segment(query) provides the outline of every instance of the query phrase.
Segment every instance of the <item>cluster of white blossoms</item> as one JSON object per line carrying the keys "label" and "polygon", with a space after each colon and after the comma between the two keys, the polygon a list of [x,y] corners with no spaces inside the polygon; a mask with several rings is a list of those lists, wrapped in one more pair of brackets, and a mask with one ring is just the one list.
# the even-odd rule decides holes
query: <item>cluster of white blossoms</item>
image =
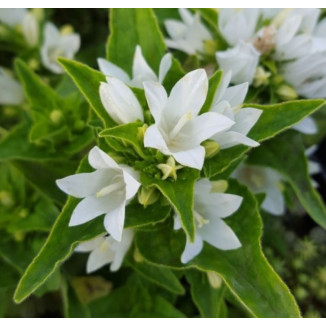
{"label": "cluster of white blossoms", "polygon": [[32,48],[39,46],[41,40],[40,53],[42,64],[49,70],[54,73],[59,74],[64,72],[63,68],[58,64],[57,59],[59,57],[64,57],[71,60],[80,48],[80,38],[79,34],[73,32],[70,26],[64,28],[60,30],[53,24],[50,22],[46,22],[42,31],[40,29],[40,21],[42,14],[36,10],[29,10],[22,8],[2,8],[0,11],[0,22],[9,28],[20,30],[28,46]]}
{"label": "cluster of white blossoms", "polygon": [[[205,159],[205,147],[201,144],[208,139],[222,150],[240,144],[257,147],[257,142],[246,136],[263,111],[252,108],[241,108],[249,83],[228,87],[231,77],[231,72],[223,76],[209,112],[200,113],[208,94],[208,79],[204,69],[199,69],[188,73],[176,83],[168,95],[161,83],[171,67],[171,56],[167,54],[162,58],[159,76],[154,73],[147,63],[139,46],[136,47],[133,64],[133,74],[132,79],[119,67],[103,59],[99,59],[99,67],[106,76],[106,81],[100,84],[99,93],[103,106],[114,121],[120,125],[139,121],[144,122],[143,108],[129,86],[143,88],[149,109],[155,123],[147,127],[143,139],[145,148],[155,149],[167,156],[167,164],[157,164],[158,172],[162,171],[162,180],[169,178],[177,179],[177,170],[184,167],[202,170]],[[131,244],[132,235],[124,230],[125,207],[137,192],[140,186],[138,174],[131,167],[119,165],[107,154],[96,147],[89,153],[89,163],[97,171],[73,175],[57,181],[58,186],[65,192],[77,198],[84,198],[75,208],[70,221],[70,226],[79,225],[105,213],[104,225],[109,237],[101,237],[81,245],[77,250],[92,251],[88,261],[87,271],[92,271],[112,261],[111,270],[115,270],[121,263],[121,258]],[[187,239],[186,247],[181,259],[184,264],[199,254],[205,241],[217,248],[224,250],[235,249],[242,246],[236,235],[222,219],[231,215],[241,206],[242,198],[235,195],[223,193],[224,189],[218,193],[212,190],[209,179],[200,179],[195,186],[194,200],[195,204],[193,213],[196,227],[196,236],[194,244]],[[181,227],[176,215],[175,229]]]}

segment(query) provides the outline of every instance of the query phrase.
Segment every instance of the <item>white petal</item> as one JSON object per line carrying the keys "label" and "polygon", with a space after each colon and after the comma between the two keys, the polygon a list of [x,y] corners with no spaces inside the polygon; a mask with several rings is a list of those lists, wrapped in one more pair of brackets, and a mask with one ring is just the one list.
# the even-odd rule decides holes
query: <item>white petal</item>
{"label": "white petal", "polygon": [[166,75],[170,69],[172,64],[172,56],[170,53],[166,53],[161,60],[159,70],[159,82],[162,83],[163,83],[164,79],[165,79]]}
{"label": "white petal", "polygon": [[39,30],[38,23],[35,17],[35,16],[30,13],[29,13],[27,14],[26,14],[23,20],[22,27],[22,31],[27,42],[30,46],[34,46],[37,45],[39,38]]}
{"label": "white petal", "polygon": [[61,36],[60,45],[60,47],[64,50],[64,54],[63,56],[69,59],[72,59],[77,51],[79,50],[81,42],[80,35],[76,33],[72,33],[68,35]]}
{"label": "white petal", "polygon": [[130,83],[130,79],[127,73],[119,67],[116,65],[102,58],[98,58],[97,61],[98,61],[98,65],[101,71],[104,75],[114,77],[119,79],[125,83],[128,84]]}
{"label": "white petal", "polygon": [[192,149],[186,150],[188,151],[183,151],[175,153],[172,154],[176,161],[181,164],[195,169],[201,170],[203,166],[205,155],[205,151],[204,147],[200,146],[199,146]]}
{"label": "white petal", "polygon": [[239,196],[231,194],[219,193],[208,193],[206,192],[199,195],[197,191],[197,195],[195,198],[195,210],[199,212],[203,217],[205,219],[214,220],[217,218],[224,218],[229,216],[236,212],[239,208],[242,202],[243,198]]}
{"label": "white petal", "polygon": [[176,230],[180,230],[182,228],[182,224],[181,221],[180,216],[176,214],[174,217],[174,224],[173,229]]}
{"label": "white petal", "polygon": [[282,25],[278,30],[276,36],[276,51],[278,47],[283,45],[290,41],[294,36],[297,32],[300,26],[302,20],[302,16],[296,15],[285,20],[285,21]]}
{"label": "white petal", "polygon": [[131,175],[126,171],[124,169],[123,173],[124,177],[124,181],[126,185],[126,199],[128,200],[134,197],[138,190],[140,186],[140,183]]}
{"label": "white petal", "polygon": [[232,71],[228,70],[230,71],[223,71],[223,75],[221,81],[215,94],[213,105],[213,106],[218,104],[223,98],[224,100],[224,94],[231,80],[232,76]]}
{"label": "white petal", "polygon": [[185,114],[190,111],[194,116],[198,115],[198,114],[206,99],[208,88],[208,79],[206,73],[204,69],[198,69],[187,74],[177,82],[171,91],[168,101],[167,106],[164,113],[170,121],[174,121]]}
{"label": "white petal", "polygon": [[249,84],[247,83],[242,83],[242,84],[227,88],[223,97],[223,99],[228,101],[230,103],[231,107],[235,107],[242,104],[246,96],[248,90]]}
{"label": "white petal", "polygon": [[188,143],[193,147],[198,145],[215,134],[222,131],[229,129],[235,122],[221,114],[213,112],[207,112],[196,117],[190,121],[181,129],[180,134],[177,141],[180,145]]}
{"label": "white petal", "polygon": [[104,224],[105,228],[110,235],[117,241],[121,241],[124,224],[125,216],[125,202],[123,202],[114,209],[109,211],[105,216],[104,220]]}
{"label": "white petal", "polygon": [[151,125],[146,131],[144,137],[144,146],[146,147],[155,148],[157,149],[166,155],[167,155],[171,154],[162,135],[158,129],[156,125]]}
{"label": "white petal", "polygon": [[204,225],[200,229],[200,234],[203,240],[207,242],[216,248],[223,250],[227,250],[238,249],[241,245],[240,241],[230,227],[222,220],[217,218],[218,219],[212,219],[208,224]]}
{"label": "white petal", "polygon": [[184,8],[179,8],[178,11],[182,19],[186,25],[190,25],[193,23],[193,19],[194,20],[192,15],[189,10],[188,10]]}
{"label": "white petal", "polygon": [[241,144],[248,146],[253,147],[259,146],[259,143],[251,139],[240,133],[232,131],[226,131],[228,132],[223,132],[215,135],[211,138],[215,141],[218,142],[222,150],[223,149],[224,149],[232,147]]}
{"label": "white petal", "polygon": [[268,212],[274,215],[283,215],[285,212],[285,204],[283,195],[282,191],[278,189],[277,185],[271,185],[266,191],[266,196],[264,201],[262,204],[262,208]]}
{"label": "white petal", "polygon": [[11,27],[13,27],[17,25],[21,25],[23,20],[23,19],[28,12],[27,9],[23,8],[0,8],[0,22],[2,22],[7,25]]}
{"label": "white petal", "polygon": [[98,236],[91,240],[82,242],[76,246],[75,251],[78,252],[88,252],[92,251],[96,248],[100,247],[103,242],[105,239],[105,237],[103,236]]}
{"label": "white petal", "polygon": [[8,74],[1,68],[0,69],[0,104],[3,105],[19,105],[23,103],[24,97],[24,92],[22,86]]}
{"label": "white petal", "polygon": [[292,128],[304,134],[312,135],[318,132],[317,124],[315,122],[313,118],[309,117],[307,117],[300,122],[294,126]]}
{"label": "white petal", "polygon": [[187,263],[200,253],[203,247],[203,242],[200,236],[197,234],[194,242],[192,243],[189,241],[187,239],[186,244],[186,245],[181,257],[181,262],[185,264]]}
{"label": "white petal", "polygon": [[142,88],[142,83],[145,81],[151,80],[153,81],[157,81],[158,79],[156,75],[148,64],[143,56],[141,49],[139,45],[137,45],[134,56],[133,63],[132,72],[133,70],[133,79],[132,81],[134,86],[141,88]]}
{"label": "white petal", "polygon": [[107,83],[101,83],[100,90],[100,96],[102,103],[106,110],[115,122],[119,124],[125,124],[134,122],[138,120],[144,121],[143,113],[142,109],[136,97],[129,87],[124,84],[123,82],[116,78],[112,77],[107,77]]}
{"label": "white petal", "polygon": [[95,194],[104,187],[111,183],[116,174],[117,174],[115,170],[111,169],[106,169],[104,170],[99,170],[89,173],[81,173],[73,175],[57,180],[56,179],[56,183],[61,190],[70,195],[74,197],[81,198],[93,195]]}
{"label": "white petal", "polygon": [[174,20],[165,20],[164,23],[166,29],[168,33],[173,40],[176,40],[184,38],[187,32],[187,26],[181,22]]}
{"label": "white petal", "polygon": [[163,110],[166,105],[168,97],[166,92],[163,86],[158,83],[150,81],[148,81],[143,83],[144,87],[145,94],[149,108],[150,108],[151,113],[157,123],[160,119],[160,117]]}
{"label": "white petal", "polygon": [[116,209],[116,207],[120,204],[122,200],[120,195],[115,194],[111,194],[108,196],[99,197],[93,196],[87,197],[80,201],[74,210],[70,219],[69,226],[74,226],[82,224],[88,222],[96,217]]}
{"label": "white petal", "polygon": [[235,118],[236,124],[232,127],[232,131],[235,131],[240,133],[244,135],[247,135],[248,133],[256,123],[260,117],[263,112],[263,111],[258,109],[252,108],[243,108],[239,110],[235,116]]}
{"label": "white petal", "polygon": [[92,149],[89,153],[88,160],[90,165],[95,169],[103,169],[112,168],[119,169],[119,166],[111,157],[96,146],[92,148]]}
{"label": "white petal", "polygon": [[118,270],[121,267],[124,257],[131,246],[134,235],[134,234],[133,230],[127,229],[125,229],[122,234],[122,240],[121,242],[116,244],[115,248],[115,255],[113,260],[110,266],[110,270],[113,272]]}
{"label": "white petal", "polygon": [[105,265],[110,263],[114,258],[114,252],[107,248],[107,250],[103,250],[102,248],[96,248],[89,256],[87,263],[87,273],[91,273],[97,270]]}

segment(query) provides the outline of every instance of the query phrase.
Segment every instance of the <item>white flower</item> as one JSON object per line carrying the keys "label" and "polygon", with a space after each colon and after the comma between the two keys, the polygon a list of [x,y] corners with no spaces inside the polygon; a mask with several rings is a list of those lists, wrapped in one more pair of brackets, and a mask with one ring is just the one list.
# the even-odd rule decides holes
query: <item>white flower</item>
{"label": "white flower", "polygon": [[[242,202],[242,197],[236,195],[212,192],[212,187],[210,181],[207,179],[201,179],[195,184],[194,205],[194,213],[196,229],[196,234],[195,241],[192,243],[187,239],[185,248],[181,258],[182,263],[187,263],[201,252],[204,241],[221,250],[230,250],[240,248],[241,244],[237,237],[230,227],[222,219],[231,215],[238,210]],[[174,229],[181,229],[181,224],[180,217],[176,215],[175,220]]]}
{"label": "white flower", "polygon": [[87,261],[87,273],[91,273],[102,267],[107,264],[111,264],[109,269],[113,272],[116,271],[120,268],[124,258],[131,245],[134,236],[134,232],[129,229],[125,229],[122,234],[122,238],[121,242],[116,241],[112,236],[100,236],[93,239],[89,241],[83,242],[76,247],[75,250],[77,252],[91,252]]}
{"label": "white flower", "polygon": [[21,26],[23,35],[24,35],[26,42],[27,40],[28,45],[32,47],[37,45],[39,37],[39,28],[38,23],[35,16],[28,11],[27,9],[23,8],[4,8],[0,10],[0,22],[5,24],[12,28],[17,26]]}
{"label": "white flower", "polygon": [[3,105],[21,105],[24,99],[24,94],[22,86],[14,79],[3,69],[0,66],[0,104]]}
{"label": "white flower", "polygon": [[170,48],[179,50],[191,55],[204,53],[204,42],[208,40],[212,40],[212,36],[209,30],[201,23],[199,14],[192,15],[189,10],[182,8],[178,10],[182,20],[182,22],[180,21],[169,19],[164,21],[165,27],[171,39],[165,39],[166,44]]}
{"label": "white flower", "polygon": [[230,9],[221,8],[219,12],[218,26],[221,33],[228,43],[228,44],[232,46],[236,46],[240,41],[249,41],[253,36],[256,30],[257,25],[259,16],[259,9]]}
{"label": "white flower", "polygon": [[169,98],[166,91],[160,84],[151,82],[144,82],[144,88],[146,97],[151,113],[155,120],[155,124],[150,126],[146,131],[144,138],[144,143],[145,147],[156,148],[164,154],[173,156],[176,161],[185,166],[201,170],[204,161],[205,153],[205,149],[200,144],[217,132],[225,130],[232,126],[234,122],[221,114],[210,112],[202,114],[198,116],[200,110],[206,99],[208,88],[208,81],[206,73],[202,68],[189,73],[177,82],[171,91]]}
{"label": "white flower", "polygon": [[283,194],[283,188],[282,184],[283,178],[279,173],[271,168],[251,165],[240,164],[238,168],[233,172],[232,176],[240,182],[248,186],[250,190],[254,193],[265,193],[266,196],[262,204],[262,208],[266,211],[274,215],[283,215],[285,212],[285,202]]}
{"label": "white flower", "polygon": [[125,124],[137,121],[138,120],[144,121],[143,111],[136,97],[130,88],[126,85],[119,79],[112,77],[107,77],[107,83],[101,82],[99,91],[101,100],[104,107],[108,113],[115,122],[119,124]]}
{"label": "white flower", "polygon": [[165,78],[167,73],[171,67],[172,63],[172,57],[170,53],[165,54],[162,59],[160,63],[159,72],[158,78],[154,72],[148,64],[142,54],[141,47],[137,45],[134,56],[133,60],[132,73],[132,80],[124,70],[112,63],[104,59],[100,58],[98,60],[98,64],[101,72],[107,76],[115,77],[119,79],[128,85],[134,87],[143,88],[143,81],[154,81],[158,82],[162,84]]}
{"label": "white flower", "polygon": [[229,72],[223,75],[221,82],[214,98],[213,104],[210,110],[224,115],[235,122],[229,129],[218,133],[210,138],[218,143],[221,149],[228,148],[240,144],[253,147],[259,146],[259,143],[251,139],[246,136],[258,120],[263,111],[261,110],[253,108],[241,108],[243,102],[248,90],[248,83],[244,83],[236,86],[228,87],[231,80],[232,72]]}
{"label": "white flower", "polygon": [[241,83],[247,82],[252,83],[259,61],[260,53],[256,50],[252,44],[241,41],[233,48],[229,49],[225,51],[220,51],[216,53],[216,58],[220,68],[225,71],[232,70],[232,82],[236,84]]}
{"label": "white flower", "polygon": [[64,57],[68,59],[72,59],[80,47],[80,38],[79,34],[73,33],[66,35],[62,35],[53,23],[45,23],[44,34],[44,39],[43,44],[41,48],[41,57],[43,65],[48,69],[53,72],[59,74],[64,72],[63,68],[57,63],[57,57]]}
{"label": "white flower", "polygon": [[72,214],[70,221],[69,226],[76,226],[87,222],[102,214],[106,214],[104,220],[104,224],[106,231],[116,240],[120,242],[123,230],[125,215],[125,207],[128,202],[137,192],[140,185],[138,181],[132,175],[132,169],[126,166],[120,166],[104,152],[95,146],[90,152],[88,157],[89,163],[96,171],[89,173],[82,173],[66,177],[57,181],[58,187],[66,193],[75,197],[84,199],[78,203]]}

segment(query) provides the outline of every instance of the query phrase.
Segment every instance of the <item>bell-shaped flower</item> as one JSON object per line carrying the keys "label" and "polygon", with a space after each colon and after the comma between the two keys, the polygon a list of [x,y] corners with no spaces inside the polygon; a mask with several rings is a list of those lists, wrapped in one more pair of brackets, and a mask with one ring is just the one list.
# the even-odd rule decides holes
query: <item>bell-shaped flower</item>
{"label": "bell-shaped flower", "polygon": [[[241,244],[237,237],[230,227],[222,220],[234,213],[240,208],[243,198],[237,195],[213,192],[211,184],[208,179],[202,179],[195,183],[194,204],[194,214],[196,230],[195,242],[190,242],[187,238],[185,248],[181,258],[182,263],[187,263],[201,252],[204,241],[216,248],[223,250],[230,250],[240,248]],[[179,229],[182,227],[180,218],[177,214],[175,217],[174,229]]]}
{"label": "bell-shaped flower", "polygon": [[36,17],[30,12],[24,8],[2,8],[0,11],[0,22],[1,22],[10,27],[13,28],[18,26],[21,27],[22,32],[26,41],[29,46],[33,47],[37,45],[39,38],[39,26]]}
{"label": "bell-shaped flower", "polygon": [[165,54],[161,60],[159,70],[159,75],[157,76],[152,69],[148,64],[145,59],[142,53],[141,47],[137,45],[133,59],[132,74],[132,78],[122,69],[116,65],[102,58],[98,58],[98,64],[101,72],[107,76],[118,78],[126,84],[130,86],[139,88],[143,88],[143,81],[153,81],[158,82],[162,84],[167,74],[171,67],[172,63],[172,57],[170,53]]}
{"label": "bell-shaped flower", "polygon": [[99,236],[91,240],[80,243],[75,249],[76,252],[90,252],[87,262],[87,266],[86,267],[87,273],[91,273],[99,269],[105,265],[110,264],[110,270],[113,272],[118,270],[121,266],[124,258],[132,243],[133,238],[134,234],[133,230],[125,229],[122,233],[122,238],[120,242],[116,241],[112,236]]}
{"label": "bell-shaped flower", "polygon": [[121,80],[114,77],[107,77],[107,82],[101,82],[100,88],[99,90],[101,101],[104,107],[113,120],[118,124],[125,124],[134,122],[138,120],[144,121],[143,111],[136,97],[130,88],[123,82]]}
{"label": "bell-shaped flower", "polygon": [[128,166],[120,166],[109,156],[97,147],[94,147],[90,152],[88,157],[89,163],[96,171],[89,173],[82,173],[66,177],[57,181],[58,187],[66,193],[74,197],[83,198],[74,209],[70,221],[69,226],[76,226],[87,222],[100,215],[105,214],[104,223],[105,228],[110,235],[117,241],[121,241],[125,217],[125,207],[129,200],[131,200],[137,192],[140,185],[133,175],[133,171]]}
{"label": "bell-shaped flower", "polygon": [[204,69],[198,69],[187,74],[175,84],[168,98],[166,91],[160,84],[151,82],[144,82],[144,88],[146,97],[151,113],[155,120],[155,124],[150,126],[146,131],[144,137],[144,146],[157,149],[166,155],[173,156],[176,161],[182,165],[201,170],[204,162],[205,150],[201,143],[216,133],[230,128],[234,123],[232,120],[219,113],[210,112],[198,115],[206,99],[208,88],[208,81],[206,73]]}
{"label": "bell-shaped flower", "polygon": [[265,198],[262,204],[262,208],[266,211],[274,215],[283,215],[285,212],[285,202],[283,192],[283,184],[282,186],[283,177],[276,171],[270,168],[266,167],[242,164],[241,163],[233,173],[232,176],[240,182],[244,184],[254,193],[265,193]]}
{"label": "bell-shaped flower", "polygon": [[241,41],[249,41],[253,36],[256,31],[256,29],[259,17],[259,9],[247,9],[221,8],[219,12],[218,26],[221,33],[229,45],[235,46]]}
{"label": "bell-shaped flower", "polygon": [[24,98],[24,94],[22,86],[3,69],[0,66],[0,104],[3,105],[19,105],[23,103]]}
{"label": "bell-shaped flower", "polygon": [[63,68],[58,64],[57,59],[59,57],[64,57],[68,59],[72,59],[80,47],[80,38],[79,34],[75,33],[61,34],[60,32],[54,24],[48,22],[45,24],[44,33],[44,41],[41,48],[41,58],[43,65],[53,73],[59,74],[64,72]]}
{"label": "bell-shaped flower", "polygon": [[205,52],[204,47],[204,42],[207,41],[212,40],[213,38],[210,32],[206,27],[200,20],[199,12],[192,16],[189,10],[182,8],[178,10],[182,20],[181,21],[170,19],[165,20],[164,23],[166,30],[170,37],[169,39],[165,39],[167,46],[172,49],[176,49],[186,53],[190,55],[201,54]]}
{"label": "bell-shaped flower", "polygon": [[220,148],[223,149],[231,147],[240,144],[253,147],[259,146],[259,143],[246,136],[248,133],[258,120],[263,111],[261,110],[253,108],[241,108],[242,105],[248,90],[248,83],[244,83],[236,86],[228,87],[231,80],[232,72],[229,72],[223,75],[221,82],[214,98],[213,104],[210,111],[222,114],[236,122],[229,129],[218,133],[210,138],[218,143]]}
{"label": "bell-shaped flower", "polygon": [[225,51],[220,51],[216,53],[216,58],[220,68],[225,71],[229,71],[232,70],[232,83],[238,84],[239,83],[249,82],[251,85],[258,65],[260,54],[251,43],[246,43],[241,41],[233,48],[229,49]]}

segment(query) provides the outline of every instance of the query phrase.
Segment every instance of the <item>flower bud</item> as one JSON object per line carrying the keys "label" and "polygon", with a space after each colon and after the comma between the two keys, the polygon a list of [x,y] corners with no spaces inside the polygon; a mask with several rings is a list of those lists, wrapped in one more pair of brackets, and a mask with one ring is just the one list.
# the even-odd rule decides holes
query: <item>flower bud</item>
{"label": "flower bud", "polygon": [[158,200],[159,196],[159,192],[154,188],[156,187],[141,187],[140,191],[138,193],[138,199],[139,203],[143,205],[145,208],[150,205],[154,203]]}
{"label": "flower bud", "polygon": [[144,136],[146,131],[148,127],[147,123],[146,125],[145,123],[142,127],[138,127],[137,138],[138,140],[142,142],[144,141]]}
{"label": "flower bud", "polygon": [[293,100],[298,98],[298,95],[292,87],[288,85],[284,84],[283,83],[276,91],[277,95],[279,96],[281,100]]}
{"label": "flower bud", "polygon": [[44,13],[44,9],[42,8],[32,8],[30,11],[33,15],[38,21],[43,21],[45,17]]}
{"label": "flower bud", "polygon": [[65,25],[60,28],[60,34],[64,36],[66,35],[70,35],[70,34],[74,33],[74,29],[72,25],[68,24]]}
{"label": "flower bud", "polygon": [[204,51],[207,55],[214,56],[217,50],[218,50],[217,43],[216,41],[212,40],[205,40],[203,43],[204,47]]}
{"label": "flower bud", "polygon": [[22,242],[24,240],[25,236],[25,232],[18,231],[13,234],[14,240],[18,242]]}
{"label": "flower bud", "polygon": [[308,296],[308,292],[307,291],[304,287],[298,286],[298,287],[294,289],[294,293],[296,298],[300,301],[301,301],[305,300]]}
{"label": "flower bud", "polygon": [[139,248],[135,248],[134,253],[133,251],[133,256],[134,260],[138,263],[142,263],[144,260],[144,259],[140,253],[138,249]]}
{"label": "flower bud", "polygon": [[63,115],[61,111],[56,109],[56,110],[51,111],[50,115],[50,119],[51,121],[54,125],[58,125],[62,122],[63,118]]}
{"label": "flower bud", "polygon": [[211,192],[223,193],[227,190],[228,186],[228,182],[225,180],[219,180],[215,181],[211,181]]}
{"label": "flower bud", "polygon": [[221,277],[215,272],[211,271],[210,271],[206,273],[208,278],[208,280],[212,288],[217,289],[219,289],[221,286],[223,281]]}
{"label": "flower bud", "polygon": [[23,219],[27,217],[29,213],[28,209],[24,208],[20,210],[18,214],[19,216],[19,217]]}
{"label": "flower bud", "polygon": [[39,61],[34,58],[33,58],[28,61],[28,65],[32,70],[36,70],[38,69],[40,64],[39,65]]}
{"label": "flower bud", "polygon": [[86,125],[84,121],[80,119],[81,120],[77,120],[75,123],[74,121],[73,130],[75,130],[73,131],[80,132],[84,130]]}
{"label": "flower bud", "polygon": [[210,158],[214,157],[220,150],[220,146],[217,142],[210,140],[209,140],[205,142],[204,143],[203,145],[205,149],[205,157],[209,159]]}
{"label": "flower bud", "polygon": [[6,191],[1,191],[0,194],[0,201],[3,206],[8,208],[13,206],[14,205],[14,201],[12,196],[10,192]]}

